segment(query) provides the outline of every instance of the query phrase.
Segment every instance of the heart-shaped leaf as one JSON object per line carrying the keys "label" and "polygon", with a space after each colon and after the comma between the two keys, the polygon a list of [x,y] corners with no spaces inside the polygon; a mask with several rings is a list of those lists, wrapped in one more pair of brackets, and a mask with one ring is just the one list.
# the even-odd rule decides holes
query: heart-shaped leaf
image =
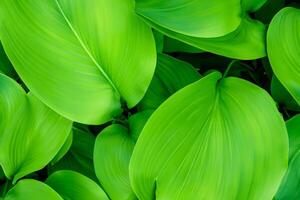
{"label": "heart-shaped leaf", "polygon": [[160,26],[175,32],[190,36],[207,38],[223,36],[235,30],[239,25],[241,21],[240,14],[241,11],[240,0],[227,0],[226,3],[222,0],[201,1],[201,0],[161,0],[136,0],[136,9],[137,13],[149,19]]}
{"label": "heart-shaped leaf", "polygon": [[110,120],[121,112],[120,98],[124,99],[129,107],[135,106],[144,95],[154,73],[156,60],[155,44],[151,29],[134,13],[134,1],[114,0],[53,0],[33,1],[5,0],[2,1],[4,13],[3,25],[1,30],[3,46],[19,75],[33,93],[55,111],[72,120],[90,124],[99,124]]}
{"label": "heart-shaped leaf", "polygon": [[72,122],[64,118],[48,108],[30,93],[26,94],[24,90],[13,80],[4,75],[0,74],[0,159],[0,164],[8,178],[14,178],[14,181],[30,173],[43,168],[52,160],[64,143],[70,133]]}
{"label": "heart-shaped leaf", "polygon": [[233,77],[221,79],[221,73],[213,72],[200,80],[183,88],[168,99],[153,113],[147,122],[135,146],[130,163],[129,171],[131,183],[134,191],[139,199],[238,199],[271,199],[274,195],[287,168],[288,158],[288,140],[286,128],[283,119],[270,95],[262,89],[247,81]]}
{"label": "heart-shaped leaf", "polygon": [[64,199],[75,200],[81,200],[85,199],[94,200],[110,200],[100,186],[95,183],[95,182],[81,174],[73,171],[63,170],[62,171],[58,171],[50,175],[46,181],[47,186],[48,185],[61,195]]}
{"label": "heart-shaped leaf", "polygon": [[52,188],[42,182],[31,179],[26,179],[19,181],[7,194],[4,199],[5,200],[42,200],[40,199],[47,200],[63,200]]}
{"label": "heart-shaped leaf", "polygon": [[298,41],[300,40],[300,9],[290,7],[286,7],[277,13],[271,22],[268,30],[267,39],[267,49],[270,62],[273,70],[276,76],[282,84],[289,92],[300,106],[300,45]]}
{"label": "heart-shaped leaf", "polygon": [[157,59],[158,57],[157,64],[155,74],[149,87],[144,97],[138,105],[139,110],[155,109],[165,100],[172,94],[183,87],[199,79],[201,75],[195,70],[191,64],[179,60],[167,55],[163,54],[158,54]]}

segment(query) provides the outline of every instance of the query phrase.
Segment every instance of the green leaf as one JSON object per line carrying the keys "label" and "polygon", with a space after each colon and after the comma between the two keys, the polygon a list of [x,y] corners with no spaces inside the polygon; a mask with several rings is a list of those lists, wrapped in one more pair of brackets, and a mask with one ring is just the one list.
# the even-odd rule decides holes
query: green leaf
{"label": "green leaf", "polygon": [[300,58],[299,54],[300,50],[300,46],[298,41],[300,40],[300,9],[286,7],[277,13],[271,22],[268,30],[267,39],[267,49],[270,62],[273,70],[277,78],[297,102],[300,106]]}
{"label": "green leaf", "polygon": [[286,122],[286,126],[288,131],[289,139],[289,158],[291,159],[298,150],[300,150],[300,125],[299,127],[300,121],[300,114],[297,115],[290,119]]}
{"label": "green leaf", "polygon": [[201,75],[194,69],[192,65],[183,61],[178,60],[170,56],[163,54],[158,54],[157,59],[158,57],[157,64],[155,74],[151,83],[144,97],[138,105],[139,110],[155,109],[165,100],[172,94],[183,87],[199,79]]}
{"label": "green leaf", "polygon": [[59,151],[52,160],[51,163],[53,165],[59,161],[69,150],[72,144],[73,139],[73,135],[72,131],[71,131],[68,137],[62,147],[61,147]]}
{"label": "green leaf", "polygon": [[139,112],[129,117],[128,121],[129,127],[129,129],[130,135],[135,142],[136,142],[144,126],[149,118],[152,114],[154,110],[144,110],[146,111]]}
{"label": "green leaf", "polygon": [[47,186],[48,185],[61,195],[64,199],[75,200],[81,200],[85,199],[94,200],[110,200],[100,186],[95,183],[95,182],[81,174],[73,171],[63,170],[62,171],[58,171],[50,175],[46,181]]}
{"label": "green leaf", "polygon": [[279,103],[284,105],[287,109],[296,111],[300,111],[300,107],[289,93],[279,81],[275,76],[272,77],[271,86],[271,93],[273,98]]}
{"label": "green leaf", "polygon": [[49,163],[57,153],[66,140],[70,132],[72,122],[64,118],[48,108],[30,93],[26,94],[24,90],[13,80],[4,75],[0,74],[0,149],[0,162],[5,174],[9,179],[14,178],[14,182],[20,178],[30,173],[41,169]]}
{"label": "green leaf", "polygon": [[101,131],[98,136],[95,143],[94,156],[94,161],[95,171],[98,178],[101,184],[112,200],[113,199],[136,199],[135,195],[132,190],[130,185],[128,169],[130,159],[134,146],[135,142],[130,136],[127,129],[123,125],[114,124]]}
{"label": "green leaf", "polygon": [[95,136],[89,132],[73,127],[72,131],[73,133],[73,142],[67,154],[57,163],[53,166],[49,166],[49,172],[52,173],[59,170],[70,170],[78,172],[90,178],[95,181],[97,181],[97,179],[94,171],[93,158],[94,145],[95,141]]}
{"label": "green leaf", "polygon": [[137,142],[130,162],[129,173],[132,187],[138,198],[143,200],[152,199],[246,199],[271,199],[274,195],[287,168],[288,158],[288,142],[287,133],[283,119],[272,99],[266,91],[247,81],[233,77],[221,79],[221,73],[213,72],[200,80],[183,88],[168,99],[153,113],[147,122]]}
{"label": "green leaf", "polygon": [[4,199],[5,200],[42,200],[40,199],[47,200],[63,200],[54,190],[42,182],[31,179],[25,179],[20,181],[9,191]]}
{"label": "green leaf", "polygon": [[17,0],[3,0],[4,16],[2,31],[2,40],[4,48],[19,75],[31,91],[46,104],[60,114],[74,121],[90,124],[100,124],[108,121],[121,113],[121,107],[120,98],[124,99],[129,107],[133,107],[140,101],[149,85],[155,69],[156,57],[155,44],[151,29],[134,13],[134,1],[114,0],[110,1],[104,0],[89,0],[85,1],[77,0],[73,1],[67,0],[61,0],[25,1],[21,3]]}
{"label": "green leaf", "polygon": [[200,49],[189,45],[185,43],[175,39],[165,36],[164,39],[164,52],[170,53],[175,52],[195,53],[202,53],[205,52]]}
{"label": "green leaf", "polygon": [[194,47],[201,49],[201,50],[228,57],[236,59],[245,60],[249,60],[261,58],[266,56],[265,41],[265,35],[266,29],[264,24],[256,20],[253,20],[248,17],[242,19],[242,21],[239,27],[234,31],[226,35],[221,37],[211,38],[207,38],[193,37],[174,32],[156,24],[151,21],[144,18],[144,19],[149,25],[158,30],[169,37],[176,39]]}
{"label": "green leaf", "polygon": [[200,1],[190,0],[136,0],[136,12],[146,18],[152,21],[160,26],[175,32],[190,36],[207,38],[223,36],[235,30],[239,25],[241,21],[240,14],[241,11],[240,0],[227,0],[225,4],[223,0]]}
{"label": "green leaf", "polygon": [[[241,0],[241,4],[244,11],[253,12],[254,12],[261,8],[268,0]],[[271,0],[273,1],[275,0]]]}
{"label": "green leaf", "polygon": [[290,200],[295,199],[295,200],[300,198],[300,192],[299,188],[300,180],[300,150],[298,150],[295,154],[290,161],[288,169],[283,179],[279,189],[276,194],[275,198],[277,199],[275,200]]}

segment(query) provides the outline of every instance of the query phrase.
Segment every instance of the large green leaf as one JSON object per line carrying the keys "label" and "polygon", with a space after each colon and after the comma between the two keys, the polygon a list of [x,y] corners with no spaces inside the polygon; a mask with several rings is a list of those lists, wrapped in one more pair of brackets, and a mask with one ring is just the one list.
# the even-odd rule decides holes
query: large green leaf
{"label": "large green leaf", "polygon": [[48,108],[31,94],[26,94],[24,90],[13,80],[0,73],[0,159],[0,164],[8,178],[14,178],[14,181],[30,173],[45,167],[57,153],[67,138],[70,132],[72,122],[64,118]]}
{"label": "large green leaf", "polygon": [[273,70],[276,76],[283,85],[291,94],[298,104],[300,104],[300,46],[299,42],[300,38],[300,9],[290,7],[286,7],[277,13],[271,22],[268,30],[267,39],[267,49],[270,62]]}
{"label": "large green leaf", "polygon": [[50,166],[49,171],[51,173],[52,173],[59,170],[70,170],[78,172],[90,178],[95,181],[97,181],[97,179],[94,171],[93,158],[94,145],[95,141],[95,137],[92,133],[73,127],[72,131],[73,133],[73,142],[67,154],[57,163],[53,166]]}
{"label": "large green leaf", "polygon": [[20,181],[7,193],[7,194],[4,199],[5,200],[42,200],[40,199],[47,200],[63,200],[54,190],[47,185],[41,182],[31,179],[25,179]]}
{"label": "large green leaf", "polygon": [[155,74],[149,87],[144,97],[138,105],[139,110],[155,109],[165,100],[172,94],[183,87],[199,79],[201,75],[195,70],[191,64],[184,62],[167,55],[163,54],[158,54],[157,66],[156,69]]}
{"label": "large green leaf", "polygon": [[156,24],[149,20],[145,18],[144,19],[148,24],[161,32],[166,35],[170,37],[178,40],[200,49],[206,51],[220,55],[228,57],[242,60],[246,60],[257,59],[266,56],[265,43],[265,35],[266,29],[264,24],[256,20],[253,20],[246,16],[244,17],[239,27],[234,31],[226,35],[221,37],[211,38],[207,38],[193,37],[174,32]]}
{"label": "large green leaf", "polygon": [[65,155],[69,150],[72,144],[73,139],[73,135],[72,131],[71,131],[68,137],[63,145],[60,149],[59,151],[52,160],[51,163],[53,165],[63,158]]}
{"label": "large green leaf", "polygon": [[130,108],[136,105],[143,96],[153,76],[156,60],[155,44],[151,29],[134,13],[134,1],[112,0],[45,0],[41,1],[29,0],[24,1],[14,0],[3,0],[4,22],[1,30],[3,46],[19,75],[33,93],[55,111],[75,121],[91,124],[99,124],[108,121],[121,112],[120,98],[125,100]]}
{"label": "large green leaf", "polygon": [[287,168],[288,158],[288,142],[287,133],[284,122],[271,97],[262,89],[247,81],[233,77],[221,79],[221,73],[213,72],[200,80],[180,90],[164,102],[152,115],[146,124],[137,142],[130,162],[129,173],[133,189],[139,199],[182,199],[269,199],[273,197]]}
{"label": "large green leaf", "polygon": [[209,1],[201,0],[161,0],[136,0],[136,9],[137,13],[149,19],[160,26],[179,33],[190,36],[207,38],[223,36],[235,30],[239,25],[241,21],[240,15],[241,11],[240,0],[228,0],[225,2],[222,0],[213,0]]}
{"label": "large green leaf", "polygon": [[95,182],[81,174],[77,172],[65,170],[61,170],[63,171],[58,171],[50,175],[46,181],[46,185],[47,184],[57,192],[65,199],[72,200],[81,200],[85,199],[92,200],[110,200],[100,186],[95,183]]}

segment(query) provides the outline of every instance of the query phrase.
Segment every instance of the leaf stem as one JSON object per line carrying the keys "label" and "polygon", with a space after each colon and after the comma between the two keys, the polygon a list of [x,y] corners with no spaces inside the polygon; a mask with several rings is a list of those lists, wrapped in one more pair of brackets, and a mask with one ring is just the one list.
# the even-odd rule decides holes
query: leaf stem
{"label": "leaf stem", "polygon": [[232,67],[238,60],[232,60],[229,64],[223,75],[223,78],[227,77],[227,76],[229,72]]}

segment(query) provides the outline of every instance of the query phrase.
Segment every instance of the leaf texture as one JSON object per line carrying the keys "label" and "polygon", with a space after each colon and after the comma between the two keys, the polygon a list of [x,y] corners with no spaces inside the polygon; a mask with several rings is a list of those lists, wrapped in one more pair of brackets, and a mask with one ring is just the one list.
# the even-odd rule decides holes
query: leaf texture
{"label": "leaf texture", "polygon": [[287,133],[283,119],[271,97],[262,89],[247,81],[237,78],[230,77],[221,79],[221,73],[213,72],[200,80],[183,88],[166,100],[151,116],[147,122],[135,146],[130,163],[129,171],[131,183],[134,191],[139,199],[215,199],[271,199],[274,195],[287,168],[288,158],[288,142]]}
{"label": "leaf texture", "polygon": [[105,0],[49,0],[39,1],[29,0],[21,2],[17,0],[3,0],[4,17],[2,29],[2,41],[5,50],[21,78],[32,92],[47,105],[57,112],[74,121],[89,124],[100,124],[108,121],[121,113],[121,99],[124,99],[129,107],[135,106],[144,95],[150,83],[155,69],[156,57],[155,44],[151,29],[134,13],[134,3],[130,1],[116,0],[109,1]]}

